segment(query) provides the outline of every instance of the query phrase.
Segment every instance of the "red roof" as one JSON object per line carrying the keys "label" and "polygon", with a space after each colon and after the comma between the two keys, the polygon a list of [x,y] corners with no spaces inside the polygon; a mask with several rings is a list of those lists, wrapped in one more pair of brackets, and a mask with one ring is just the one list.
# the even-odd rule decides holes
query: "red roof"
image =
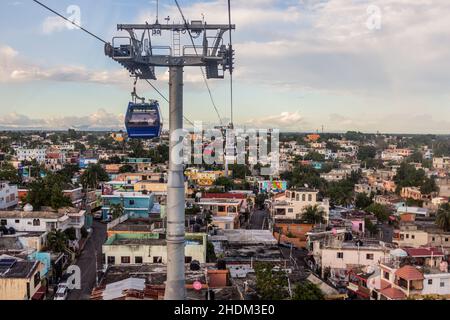
{"label": "red roof", "polygon": [[421,280],[425,279],[424,278],[423,274],[415,267],[408,265],[407,265],[395,271],[396,276],[397,276],[408,281]]}
{"label": "red roof", "polygon": [[381,278],[380,285],[380,289],[383,290],[388,288],[391,287],[391,284],[388,282],[382,279]]}
{"label": "red roof", "polygon": [[381,294],[384,296],[388,297],[389,299],[398,300],[405,299],[406,297],[406,295],[400,289],[389,287],[391,288],[389,288],[382,290],[381,289]]}
{"label": "red roof", "polygon": [[443,252],[440,249],[436,248],[405,248],[403,249],[407,252],[409,256],[414,257],[423,257],[440,256],[444,256]]}
{"label": "red roof", "polygon": [[246,199],[246,194],[236,193],[205,193],[204,195],[203,193],[203,198],[210,199]]}

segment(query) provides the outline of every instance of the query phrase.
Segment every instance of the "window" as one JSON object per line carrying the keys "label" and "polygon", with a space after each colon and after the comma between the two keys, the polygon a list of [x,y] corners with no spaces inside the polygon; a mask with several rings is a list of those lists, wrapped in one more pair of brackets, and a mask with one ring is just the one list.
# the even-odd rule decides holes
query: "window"
{"label": "window", "polygon": [[374,254],[366,254],[366,259],[369,260],[374,260]]}
{"label": "window", "polygon": [[390,276],[389,278],[389,273],[385,271],[383,274],[384,279],[389,280]]}
{"label": "window", "polygon": [[135,200],[129,200],[129,205],[134,205],[135,204]]}
{"label": "window", "polygon": [[415,235],[411,235],[411,239],[415,239]]}
{"label": "window", "polygon": [[131,260],[129,256],[124,256],[122,257],[121,258],[121,263],[124,264],[130,264]]}
{"label": "window", "polygon": [[343,259],[344,255],[344,253],[342,252],[338,252],[337,255],[338,260],[339,259]]}
{"label": "window", "polygon": [[115,263],[115,257],[113,256],[108,256],[107,259],[107,264],[111,264],[114,265]]}
{"label": "window", "polygon": [[440,287],[445,287],[445,282],[440,281],[442,282],[440,282]]}
{"label": "window", "polygon": [[448,239],[450,238],[445,238],[445,242],[448,242]]}
{"label": "window", "polygon": [[433,281],[432,279],[428,279],[428,285],[432,285]]}
{"label": "window", "polygon": [[432,237],[432,242],[435,242],[435,237]]}
{"label": "window", "polygon": [[33,222],[33,226],[40,226],[40,219],[34,219]]}
{"label": "window", "polygon": [[288,211],[288,213],[293,213],[294,212],[293,208],[289,208]]}
{"label": "window", "polygon": [[0,223],[2,226],[6,226],[7,224],[7,220],[3,219],[0,221]]}
{"label": "window", "polygon": [[299,201],[300,200],[300,196],[297,192],[296,197],[296,201]]}
{"label": "window", "polygon": [[311,202],[312,202],[312,196],[310,193],[308,196],[308,201]]}
{"label": "window", "polygon": [[185,263],[188,264],[192,262],[192,257],[188,256],[186,256],[185,259]]}
{"label": "window", "polygon": [[302,201],[305,202],[306,200],[306,196],[304,193],[302,196]]}
{"label": "window", "polygon": [[20,222],[20,220],[15,220],[15,224],[19,224]]}
{"label": "window", "polygon": [[406,234],[406,239],[409,239],[409,234]]}
{"label": "window", "polygon": [[153,257],[153,263],[162,263],[162,257]]}
{"label": "window", "polygon": [[142,264],[143,262],[143,257],[139,256],[136,256],[135,259],[135,264]]}

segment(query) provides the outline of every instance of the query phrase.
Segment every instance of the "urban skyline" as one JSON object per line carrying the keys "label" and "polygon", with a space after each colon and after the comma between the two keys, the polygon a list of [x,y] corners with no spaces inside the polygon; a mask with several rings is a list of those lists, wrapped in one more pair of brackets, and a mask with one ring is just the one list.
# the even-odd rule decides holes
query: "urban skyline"
{"label": "urban skyline", "polygon": [[[236,51],[235,94],[236,124],[241,126],[272,127],[285,131],[321,131],[322,124],[327,132],[344,132],[350,130],[369,132],[429,133],[448,134],[449,96],[443,83],[448,83],[449,66],[447,59],[450,49],[444,40],[449,37],[446,18],[449,7],[445,0],[422,4],[393,0],[371,1],[297,1],[255,0],[235,4],[233,18],[239,29],[234,34]],[[45,129],[54,128],[121,129],[132,81],[119,66],[105,57],[101,45],[78,30],[70,30],[55,17],[27,1],[4,1],[0,15],[3,32],[0,42],[0,92],[1,96],[0,125],[2,129],[35,127]],[[49,5],[63,13],[73,4],[80,8],[82,25],[109,41],[115,33],[116,23],[155,21],[155,1],[48,1]],[[186,116],[194,120],[217,123],[199,70],[186,70]],[[225,1],[183,1],[187,18],[226,22],[227,17],[217,13],[226,7]],[[230,118],[227,82],[209,81],[222,118]],[[169,15],[173,23],[181,20],[172,2],[160,1],[160,20]],[[159,68],[157,86],[167,95],[168,70]],[[149,98],[160,98],[145,84],[139,84],[138,89]],[[370,27],[370,20],[379,15],[381,25]],[[167,120],[167,104],[162,100],[162,110]]]}

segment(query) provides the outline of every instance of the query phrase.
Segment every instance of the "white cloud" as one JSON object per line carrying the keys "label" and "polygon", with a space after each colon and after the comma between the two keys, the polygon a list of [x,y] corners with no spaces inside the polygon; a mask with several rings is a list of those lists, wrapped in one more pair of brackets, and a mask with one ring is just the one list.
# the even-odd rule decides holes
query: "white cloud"
{"label": "white cloud", "polygon": [[40,66],[27,61],[20,56],[19,53],[9,46],[0,46],[0,82],[17,82],[38,81],[45,80],[49,81],[72,82],[79,82],[105,84],[129,84],[129,79],[125,70],[119,69],[113,71],[91,70],[81,66],[70,66],[48,67]]}
{"label": "white cloud", "polygon": [[260,117],[251,119],[243,123],[248,126],[252,126],[255,128],[264,128],[285,129],[302,130],[302,126],[305,125],[304,120],[299,111],[295,112],[283,112],[279,114]]}
{"label": "white cloud", "polygon": [[53,17],[47,17],[44,21],[42,25],[42,32],[45,34],[51,34],[55,32],[59,32],[67,29],[67,23],[59,17],[55,16],[51,16]]}
{"label": "white cloud", "polygon": [[124,125],[124,115],[120,114],[118,115],[108,112],[103,109],[100,109],[95,112],[86,116],[65,116],[42,118],[31,118],[25,115],[19,114],[14,112],[0,117],[0,128],[5,129],[40,129],[65,130],[69,128],[77,128],[85,130],[100,130],[123,129]]}

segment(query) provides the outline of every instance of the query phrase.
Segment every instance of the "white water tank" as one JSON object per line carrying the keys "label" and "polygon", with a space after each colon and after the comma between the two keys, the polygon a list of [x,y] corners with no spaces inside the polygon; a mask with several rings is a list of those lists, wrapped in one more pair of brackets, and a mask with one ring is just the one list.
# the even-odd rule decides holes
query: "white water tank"
{"label": "white water tank", "polygon": [[32,205],[27,203],[24,207],[24,209],[23,207],[24,212],[33,212],[34,209]]}

